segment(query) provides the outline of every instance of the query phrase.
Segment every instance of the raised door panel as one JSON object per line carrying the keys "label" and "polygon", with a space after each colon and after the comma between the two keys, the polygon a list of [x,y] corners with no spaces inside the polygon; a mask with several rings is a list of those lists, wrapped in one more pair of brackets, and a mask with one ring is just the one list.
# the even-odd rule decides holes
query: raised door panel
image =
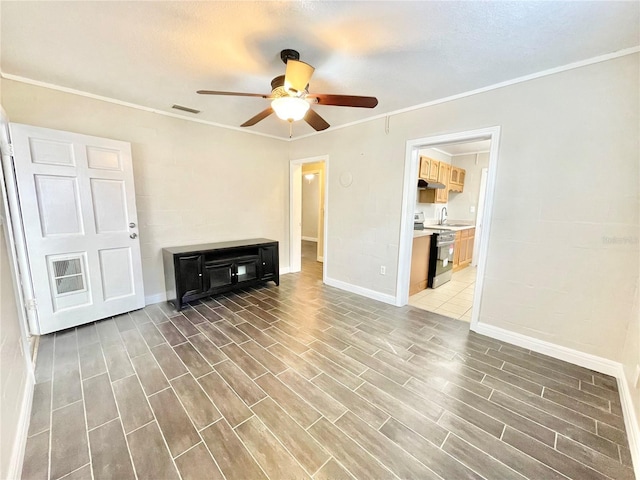
{"label": "raised door panel", "polygon": [[467,254],[467,239],[465,238],[461,238],[460,244],[459,263],[459,264],[463,264],[465,261]]}
{"label": "raised door panel", "polygon": [[461,192],[463,192],[464,188],[465,178],[466,174],[466,170],[464,169],[460,169],[458,178],[459,190]]}
{"label": "raised door panel", "polygon": [[35,174],[34,179],[41,233],[43,238],[55,236],[74,235],[83,235],[84,233],[77,178],[58,175],[47,175]]}
{"label": "raised door panel", "polygon": [[179,294],[183,302],[189,297],[199,294],[203,292],[202,256],[198,254],[199,255],[180,256],[177,260],[177,268],[179,273],[178,278],[178,288]]}
{"label": "raised door panel", "polygon": [[456,167],[451,167],[450,178],[450,183],[455,184],[456,184],[460,181],[458,180],[459,174],[459,169]]}
{"label": "raised door panel", "polygon": [[454,250],[453,265],[454,268],[458,266],[460,261],[460,249],[461,241],[460,232],[457,232],[456,234],[454,246]]}
{"label": "raised door panel", "polygon": [[430,163],[430,159],[427,157],[420,156],[420,161],[419,178],[426,180],[430,179],[429,178]]}
{"label": "raised door panel", "polygon": [[467,239],[467,245],[466,256],[465,260],[470,263],[472,261],[474,244],[475,238],[475,229],[470,229],[469,231],[469,235]]}
{"label": "raised door panel", "polygon": [[436,160],[432,159],[430,159],[428,181],[434,182],[438,182],[438,177],[440,162]]}

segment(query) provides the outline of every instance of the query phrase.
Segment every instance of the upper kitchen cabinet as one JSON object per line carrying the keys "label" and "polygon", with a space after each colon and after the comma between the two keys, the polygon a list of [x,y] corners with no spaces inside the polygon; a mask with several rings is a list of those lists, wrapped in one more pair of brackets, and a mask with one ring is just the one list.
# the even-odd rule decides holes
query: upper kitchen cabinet
{"label": "upper kitchen cabinet", "polygon": [[424,180],[428,182],[434,182],[438,181],[438,174],[440,162],[425,156],[420,156],[420,163],[419,178]]}
{"label": "upper kitchen cabinet", "polygon": [[459,167],[451,166],[450,178],[449,182],[449,186],[448,190],[452,192],[463,192],[466,170]]}
{"label": "upper kitchen cabinet", "polygon": [[438,183],[444,184],[445,188],[436,190],[435,199],[435,203],[448,203],[449,183],[451,168],[449,164],[441,162],[439,166],[438,175]]}
{"label": "upper kitchen cabinet", "polygon": [[429,157],[421,156],[420,155],[420,160],[419,179],[424,179],[422,180],[428,181],[429,177],[429,172],[431,159]]}
{"label": "upper kitchen cabinet", "polygon": [[[451,172],[451,165],[426,157],[421,157],[420,168],[420,178],[432,183],[436,182],[444,185],[444,188],[432,189],[433,188],[424,189],[419,191],[419,203],[447,203],[448,199],[450,170]],[[428,175],[423,177],[423,172],[426,172],[426,167],[428,163]]]}

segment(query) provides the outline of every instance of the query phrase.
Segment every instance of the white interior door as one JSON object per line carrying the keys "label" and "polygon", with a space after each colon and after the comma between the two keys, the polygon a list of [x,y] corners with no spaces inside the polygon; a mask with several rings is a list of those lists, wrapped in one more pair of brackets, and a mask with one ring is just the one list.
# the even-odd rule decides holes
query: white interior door
{"label": "white interior door", "polygon": [[144,296],[130,145],[125,142],[12,123],[10,127],[14,153],[14,163],[28,255],[39,320],[40,333],[48,333],[144,307]]}

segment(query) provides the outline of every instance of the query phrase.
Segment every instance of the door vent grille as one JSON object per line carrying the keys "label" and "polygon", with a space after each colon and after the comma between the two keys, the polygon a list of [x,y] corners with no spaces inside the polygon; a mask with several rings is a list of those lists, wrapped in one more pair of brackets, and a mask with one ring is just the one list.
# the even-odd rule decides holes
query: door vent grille
{"label": "door vent grille", "polygon": [[202,111],[175,104],[171,107],[174,109],[175,109],[191,113],[196,114],[198,114]]}
{"label": "door vent grille", "polygon": [[84,274],[82,270],[81,258],[75,258],[71,259],[52,261],[57,296],[73,292],[85,290]]}

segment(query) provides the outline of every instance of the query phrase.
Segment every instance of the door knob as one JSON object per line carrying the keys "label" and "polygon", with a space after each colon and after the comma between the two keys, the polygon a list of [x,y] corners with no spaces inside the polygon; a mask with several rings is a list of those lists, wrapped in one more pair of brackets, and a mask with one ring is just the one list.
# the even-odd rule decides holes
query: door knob
{"label": "door knob", "polygon": [[131,239],[133,239],[137,238],[137,234],[136,233],[132,233],[129,235]]}
{"label": "door knob", "polygon": [[136,224],[132,222],[130,224],[129,222],[129,227],[131,228],[135,228],[136,226]]}

